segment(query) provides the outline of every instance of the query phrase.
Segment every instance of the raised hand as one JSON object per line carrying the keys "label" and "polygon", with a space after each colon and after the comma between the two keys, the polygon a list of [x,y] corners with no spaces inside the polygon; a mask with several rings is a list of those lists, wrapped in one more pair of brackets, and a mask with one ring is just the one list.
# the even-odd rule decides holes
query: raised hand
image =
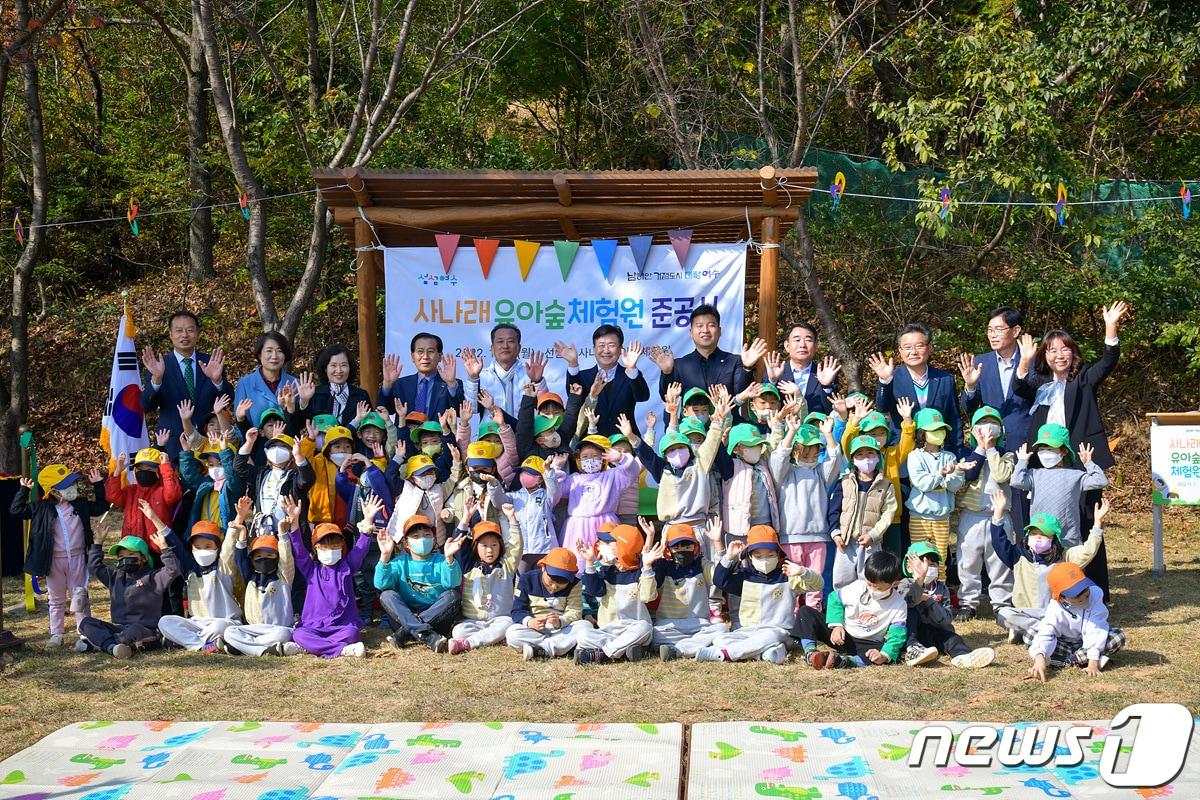
{"label": "raised hand", "polygon": [[623,366],[627,371],[635,369],[644,351],[643,346],[640,341],[635,340],[627,348],[623,349],[621,361]]}
{"label": "raised hand", "polygon": [[1006,492],[1002,489],[998,488],[989,495],[991,502],[993,513],[995,517],[1002,518],[1008,507],[1008,498]]}
{"label": "raised hand", "polygon": [[146,346],[142,352],[142,362],[151,377],[152,383],[161,385],[165,371],[165,363],[163,357],[155,352],[152,347]]}
{"label": "raised hand", "polygon": [[993,433],[991,426],[976,426],[973,430],[976,440],[985,452],[991,449],[995,445],[997,436]]}
{"label": "raised hand", "polygon": [[842,394],[835,393],[830,396],[830,400],[834,413],[844,419],[848,419],[848,410],[846,396]]}
{"label": "raised hand", "polygon": [[356,415],[353,421],[353,426],[357,427],[362,420],[371,410],[370,404],[366,401],[359,401],[356,407]]}
{"label": "raised hand", "polygon": [[894,359],[890,356],[885,356],[882,352],[878,352],[868,357],[868,365],[875,373],[881,383],[891,382],[894,371]]}
{"label": "raised hand", "polygon": [[1020,337],[1018,342],[1020,354],[1020,364],[1027,368],[1033,361],[1036,355],[1037,347],[1032,334],[1025,334]]}
{"label": "raised hand", "polygon": [[580,540],[575,543],[575,552],[584,563],[591,563],[598,559],[599,553],[598,545],[595,543],[590,543]]}
{"label": "raised hand", "polygon": [[156,431],[155,438],[156,447],[160,448],[164,447],[170,439],[170,431],[165,428],[161,428]]}
{"label": "raised hand", "polygon": [[86,477],[89,482],[93,484],[100,482],[103,478],[101,471],[95,468],[93,468],[88,470]]}
{"label": "raised hand", "polygon": [[151,543],[161,552],[165,551],[169,547],[164,533],[162,533],[162,528],[165,526],[160,525],[149,537]]}
{"label": "raised hand", "polygon": [[598,428],[599,422],[599,418],[598,414],[594,408],[585,408],[581,410],[588,423],[589,431]]}
{"label": "raised hand", "polygon": [[793,381],[778,382],[777,387],[786,399],[794,401],[798,401],[802,393],[799,386]]}
{"label": "raised hand", "polygon": [[227,411],[230,407],[231,403],[231,396],[223,392],[215,398],[212,405],[212,410],[214,414]]}
{"label": "raised hand", "polygon": [[386,391],[401,375],[403,367],[399,355],[389,354],[384,357],[382,364],[382,386]]}
{"label": "raised hand", "polygon": [[790,561],[785,561],[783,567],[783,573],[789,577],[796,577],[802,575],[806,569],[802,566]]}
{"label": "raised hand", "polygon": [[828,439],[832,438],[835,425],[835,417],[832,415],[828,415],[825,419],[821,421],[819,428],[825,438]]}
{"label": "raised hand", "polygon": [[305,437],[301,436],[293,440],[293,444],[291,449],[294,462],[298,464],[305,459],[304,458],[301,448],[301,444]]}
{"label": "raised hand", "polygon": [[177,404],[177,411],[182,422],[189,422],[193,419],[194,413],[194,404],[189,400],[185,399]]}
{"label": "raised hand", "polygon": [[928,571],[928,563],[914,553],[908,555],[906,560],[909,573],[915,579],[917,583],[923,585],[926,576]]}
{"label": "raised hand", "polygon": [[385,450],[382,444],[374,442],[370,445],[372,453],[372,458],[376,460],[385,458]]}
{"label": "raised hand", "polygon": [[1078,447],[1078,453],[1079,459],[1082,465],[1086,466],[1092,462],[1094,454],[1094,450],[1093,446],[1083,441]]}
{"label": "raised hand", "polygon": [[670,346],[662,346],[660,347],[652,347],[648,354],[651,359],[659,369],[662,374],[667,375],[673,373],[674,363],[675,359]]}
{"label": "raised hand", "polygon": [[238,499],[235,505],[235,517],[239,522],[243,522],[251,517],[253,510],[253,502],[249,496],[244,495]]}
{"label": "raised hand", "polygon": [[408,412],[407,404],[399,398],[394,398],[393,403],[397,418],[397,424],[403,428]]}
{"label": "raised hand", "polygon": [[[644,549],[642,553],[641,558],[643,568],[651,568],[655,562],[663,558],[666,547],[665,539],[659,542],[648,550]],[[646,544],[649,545],[649,539]]]}
{"label": "raised hand", "polygon": [[648,411],[644,419],[644,425],[643,430],[648,436],[652,436],[656,429],[657,421],[657,417],[654,411]]}
{"label": "raised hand", "polygon": [[302,372],[298,380],[297,391],[300,402],[302,408],[306,409],[315,393],[316,385],[312,372]]}
{"label": "raised hand", "polygon": [[1027,462],[1031,459],[1031,452],[1027,444],[1028,443],[1022,443],[1016,453],[1018,461]]}
{"label": "raised hand", "polygon": [[[576,383],[572,383],[568,385],[568,393],[571,395],[578,396],[583,394],[583,388],[582,384]],[[525,384],[528,386],[532,388],[532,384]],[[531,390],[530,394],[535,394]]]}
{"label": "raised hand", "polygon": [[639,526],[644,533],[645,543],[643,550],[644,551],[650,548],[655,540],[656,534],[653,523],[645,517],[639,515],[637,518]]}
{"label": "raised hand", "polygon": [[529,380],[535,385],[542,380],[547,363],[547,359],[544,353],[539,350],[534,350],[525,365],[526,374]]}
{"label": "raised hand", "polygon": [[714,399],[713,423],[717,425],[722,425],[729,416],[733,408],[733,401],[728,392],[724,392]]}
{"label": "raised hand", "polygon": [[635,434],[631,422],[625,414],[620,414],[616,421],[618,429],[621,434],[632,440]]}
{"label": "raised hand", "polygon": [[721,519],[718,517],[713,517],[710,521],[705,531],[705,535],[714,545],[716,550],[720,551],[723,547],[723,528]]}
{"label": "raised hand", "polygon": [[[626,456],[623,452],[614,448],[610,448],[604,452],[604,460],[613,465],[618,463]],[[631,455],[630,458],[634,458]]]}
{"label": "raised hand", "polygon": [[249,398],[246,398],[238,403],[235,414],[237,421],[245,421],[249,413],[253,406],[253,400]]}
{"label": "raised hand", "polygon": [[824,387],[827,387],[833,384],[841,370],[841,366],[840,361],[836,358],[831,356],[823,359],[818,367],[816,372],[818,383]]}
{"label": "raised hand", "polygon": [[116,462],[116,471],[112,474],[117,475],[122,473],[126,470],[128,458],[126,453],[123,452],[118,455]]}
{"label": "raised hand", "polygon": [[664,398],[664,408],[671,414],[678,413],[678,408],[682,392],[682,384],[679,382],[673,382],[668,385]]}
{"label": "raised hand", "polygon": [[475,352],[473,348],[463,348],[461,355],[461,360],[467,376],[471,380],[478,380],[484,365],[483,360]]}
{"label": "raised hand", "polygon": [[480,406],[490,412],[494,406],[494,399],[490,392],[481,388],[477,395]]}
{"label": "raised hand", "polygon": [[1094,506],[1094,512],[1093,527],[1101,527],[1101,520],[1107,515],[1111,509],[1111,501],[1106,497],[1102,496],[1101,501]]}
{"label": "raised hand", "polygon": [[215,348],[206,362],[199,362],[199,366],[202,372],[214,385],[221,385],[224,367],[224,357],[222,347]]}
{"label": "raised hand", "polygon": [[565,452],[558,452],[549,460],[554,468],[561,471],[567,463],[569,458],[569,454]]}
{"label": "raised hand", "polygon": [[982,365],[976,363],[973,355],[965,353],[959,356],[959,369],[964,381],[964,386],[967,391],[973,391],[978,383],[982,372]]}
{"label": "raised hand", "polygon": [[297,392],[294,383],[288,383],[279,389],[277,393],[277,398],[283,410],[290,415],[295,413],[296,407]]}
{"label": "raised hand", "polygon": [[[535,384],[531,382],[525,382],[522,386],[522,395],[530,397],[536,397],[537,393],[537,388]],[[572,388],[582,388],[577,386],[573,385]]]}
{"label": "raised hand", "polygon": [[140,499],[138,503],[140,511],[156,531],[166,526],[164,522],[159,518],[150,503],[144,499]]}
{"label": "raised hand", "polygon": [[594,399],[599,397],[606,384],[604,373],[599,370],[597,370],[595,378],[588,394]]}
{"label": "raised hand", "polygon": [[1102,317],[1106,327],[1106,334],[1111,331],[1111,335],[1106,335],[1106,338],[1114,338],[1119,327],[1119,325],[1124,316],[1128,313],[1129,307],[1123,300],[1119,300],[1111,306],[1106,306],[1102,308]]}
{"label": "raised hand", "polygon": [[34,488],[36,484],[32,478],[26,477],[21,477],[19,480],[21,486],[28,490]]}
{"label": "raised hand", "polygon": [[305,421],[305,429],[304,436],[312,441],[316,442],[318,435],[318,431],[316,425],[310,418]]}
{"label": "raised hand", "polygon": [[391,559],[395,549],[395,543],[385,526],[376,532],[376,540],[380,550],[381,562],[386,563]]}
{"label": "raised hand", "polygon": [[783,373],[785,364],[783,357],[776,351],[771,351],[766,353],[765,358],[765,367],[767,379],[773,383],[778,383],[779,379]]}
{"label": "raised hand", "polygon": [[245,444],[248,449],[252,449],[256,442],[260,432],[257,427],[252,427],[247,430],[245,437]]}
{"label": "raised hand", "polygon": [[284,511],[286,519],[289,524],[291,530],[298,530],[300,526],[300,521],[302,510],[301,503],[289,494],[285,494],[279,499]]}
{"label": "raised hand", "polygon": [[729,544],[726,550],[726,555],[730,558],[736,560],[745,549],[746,543],[740,540],[735,540]]}
{"label": "raised hand", "polygon": [[515,507],[513,503],[505,503],[501,506],[501,510],[507,520],[511,523],[516,522],[517,518]]}
{"label": "raised hand", "polygon": [[554,354],[558,357],[563,358],[569,368],[578,368],[578,348],[573,344],[569,344],[565,342],[555,341],[553,347]]}
{"label": "raised hand", "polygon": [[769,348],[764,340],[760,338],[756,338],[751,344],[742,346],[741,358],[743,366],[747,369],[753,368],[758,361],[765,355]]}
{"label": "raised hand", "polygon": [[383,510],[384,502],[380,497],[372,492],[367,492],[362,497],[360,501],[360,505],[364,519],[374,522],[378,515]]}
{"label": "raised hand", "polygon": [[191,437],[186,433],[181,433],[178,438],[180,443],[181,451],[185,451],[190,449],[190,445]]}

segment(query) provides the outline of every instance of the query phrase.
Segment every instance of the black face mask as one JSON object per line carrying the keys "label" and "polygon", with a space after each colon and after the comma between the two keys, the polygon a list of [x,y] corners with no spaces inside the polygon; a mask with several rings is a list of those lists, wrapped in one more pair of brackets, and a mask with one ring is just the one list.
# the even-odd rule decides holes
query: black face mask
{"label": "black face mask", "polygon": [[118,559],[117,564],[118,568],[127,572],[135,572],[141,569],[142,560],[136,556],[126,556]]}
{"label": "black face mask", "polygon": [[278,560],[274,558],[259,558],[252,561],[253,567],[256,572],[262,574],[270,574],[276,572],[278,564]]}
{"label": "black face mask", "polygon": [[158,483],[158,473],[154,471],[140,470],[135,472],[135,479],[140,486],[147,487],[151,487]]}
{"label": "black face mask", "polygon": [[690,549],[672,550],[671,555],[672,559],[677,566],[683,567],[687,567],[693,564],[696,557],[694,551]]}
{"label": "black face mask", "polygon": [[470,480],[476,484],[481,485],[486,484],[485,477],[485,473],[475,472],[470,474]]}

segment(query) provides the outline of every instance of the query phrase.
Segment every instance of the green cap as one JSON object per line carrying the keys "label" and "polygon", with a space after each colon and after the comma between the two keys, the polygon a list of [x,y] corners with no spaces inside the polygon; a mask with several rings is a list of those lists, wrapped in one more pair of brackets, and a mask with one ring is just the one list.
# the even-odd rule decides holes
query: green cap
{"label": "green cap", "polygon": [[693,387],[685,392],[682,398],[681,407],[685,407],[695,402],[696,398],[700,398],[712,408],[716,409],[709,395],[702,389],[698,387]]}
{"label": "green cap", "polygon": [[941,561],[940,554],[937,548],[929,542],[917,542],[910,545],[902,562],[902,568],[903,574],[907,577],[912,577],[909,571],[907,564],[908,557],[914,555],[920,558],[930,555],[936,556],[939,562]]}
{"label": "green cap", "polygon": [[803,424],[799,429],[791,443],[793,447],[799,445],[804,446],[819,445],[822,441],[822,436],[821,432],[817,427],[807,424]]}
{"label": "green cap", "polygon": [[[970,426],[973,428],[985,419],[995,419],[1000,426],[1001,431],[996,441],[996,445],[1003,446],[1005,439],[1003,428],[1003,420],[1001,415],[998,410],[990,406],[981,406],[972,416]],[[967,436],[968,443],[972,447],[976,446],[977,442],[972,431],[968,431]]]}
{"label": "green cap", "polygon": [[410,439],[415,444],[419,444],[420,435],[423,433],[431,433],[436,434],[440,438],[443,432],[440,423],[430,420],[428,420],[414,427],[410,431]]}
{"label": "green cap", "polygon": [[149,564],[150,558],[150,551],[146,542],[142,539],[136,536],[130,535],[126,535],[115,544],[108,549],[108,555],[113,556],[117,556],[120,549],[139,552]]}
{"label": "green cap", "polygon": [[881,412],[873,411],[861,419],[859,427],[860,432],[864,433],[878,429],[890,430],[890,426],[886,417]]}
{"label": "green cap", "polygon": [[1062,530],[1061,525],[1057,517],[1051,514],[1043,513],[1039,513],[1034,515],[1025,529],[1027,533],[1034,530],[1044,535],[1051,536],[1061,544],[1062,542]]}
{"label": "green cap", "polygon": [[553,417],[547,417],[540,415],[535,415],[533,425],[534,437],[538,436],[545,432],[557,429],[561,425],[563,417],[560,415]]}
{"label": "green cap", "polygon": [[626,442],[632,446],[632,443],[628,437],[622,434],[617,434],[611,435],[610,439],[611,445],[614,446],[620,442]]}
{"label": "green cap", "polygon": [[477,438],[481,439],[486,436],[491,435],[499,436],[500,426],[493,420],[487,420],[481,424],[478,430]]}
{"label": "green cap", "polygon": [[333,414],[321,414],[313,417],[313,423],[318,432],[322,433],[340,424],[339,420]]}
{"label": "green cap", "polygon": [[828,415],[821,412],[814,411],[807,414],[803,419],[803,423],[807,425],[813,425],[819,427],[819,424],[822,423],[827,419]]}
{"label": "green cap", "polygon": [[880,449],[876,441],[873,437],[860,435],[854,438],[850,445],[849,451],[851,456],[861,449],[869,449],[879,453]]}
{"label": "green cap", "polygon": [[273,417],[281,421],[286,421],[286,417],[282,409],[277,406],[269,406],[260,413],[258,424],[259,429],[265,426],[266,421]]}
{"label": "green cap", "polygon": [[782,399],[781,393],[774,383],[767,381],[761,382],[760,395],[765,393],[768,394],[773,394],[778,399]]}
{"label": "green cap", "polygon": [[864,400],[869,400],[866,394],[860,391],[855,391],[846,396],[846,400],[848,401],[852,398],[858,397]]}
{"label": "green cap", "polygon": [[685,434],[680,431],[668,431],[660,440],[658,444],[659,454],[664,456],[669,448],[679,446],[687,446],[690,452],[693,449],[691,443]]}
{"label": "green cap", "polygon": [[678,432],[686,436],[695,433],[703,435],[707,435],[707,429],[704,423],[695,417],[686,417],[679,423]]}
{"label": "green cap", "polygon": [[1070,443],[1070,433],[1067,427],[1053,423],[1048,423],[1041,426],[1038,431],[1038,435],[1033,448],[1035,452],[1039,446],[1046,446],[1057,449],[1066,448],[1066,461],[1071,463],[1074,455]]}
{"label": "green cap", "polygon": [[358,426],[360,430],[365,427],[370,426],[377,427],[385,431],[387,430],[387,424],[383,417],[378,412],[372,411],[363,417]]}
{"label": "green cap", "polygon": [[730,432],[727,448],[727,454],[733,455],[737,446],[753,446],[765,444],[767,440],[762,436],[754,425],[747,423],[741,423],[733,427]]}
{"label": "green cap", "polygon": [[941,412],[934,408],[923,408],[915,415],[914,422],[917,429],[928,431],[939,430],[939,429],[948,431],[952,430],[951,426],[946,423]]}

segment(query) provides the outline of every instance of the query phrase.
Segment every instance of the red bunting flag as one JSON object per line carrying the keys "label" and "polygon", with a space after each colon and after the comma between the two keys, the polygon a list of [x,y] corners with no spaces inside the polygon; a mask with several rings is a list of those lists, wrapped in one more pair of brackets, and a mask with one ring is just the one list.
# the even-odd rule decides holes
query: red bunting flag
{"label": "red bunting flag", "polygon": [[448,234],[436,234],[435,237],[440,254],[445,274],[449,274],[454,256],[457,250],[461,236],[457,234]]}
{"label": "red bunting flag", "polygon": [[489,277],[490,271],[500,243],[499,240],[491,239],[475,238],[473,242],[479,261],[482,273],[486,279]]}
{"label": "red bunting flag", "polygon": [[690,249],[693,233],[693,229],[677,229],[668,231],[668,236],[675,253],[679,262],[680,267],[686,267],[688,253]]}

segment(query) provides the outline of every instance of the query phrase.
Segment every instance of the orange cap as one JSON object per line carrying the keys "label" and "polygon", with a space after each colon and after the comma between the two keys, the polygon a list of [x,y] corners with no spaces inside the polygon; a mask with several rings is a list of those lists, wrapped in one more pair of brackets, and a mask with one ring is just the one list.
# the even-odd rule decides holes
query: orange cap
{"label": "orange cap", "polygon": [[435,529],[433,522],[427,516],[421,515],[413,515],[406,520],[403,526],[403,533],[407,534],[410,529],[417,526],[424,526],[431,529]]}
{"label": "orange cap", "polygon": [[597,530],[600,532],[611,533],[619,524],[609,521],[604,522],[600,523]]}
{"label": "orange cap", "polygon": [[421,412],[413,411],[407,414],[405,418],[405,424],[415,423],[419,424],[428,421],[427,415]]}
{"label": "orange cap", "polygon": [[575,581],[578,571],[578,563],[575,553],[565,547],[554,547],[538,562],[538,566],[555,576]]}
{"label": "orange cap", "polygon": [[1075,597],[1094,584],[1086,576],[1082,568],[1073,562],[1059,562],[1050,567],[1046,577],[1048,587],[1054,600],[1061,600],[1064,596]]}
{"label": "orange cap", "polygon": [[[342,529],[337,524],[326,522],[317,525],[313,530],[311,536],[311,541],[314,547],[326,536],[335,535],[342,536]],[[345,539],[343,535],[343,550],[345,547]]]}
{"label": "orange cap", "polygon": [[754,525],[748,531],[746,546],[743,552],[743,556],[756,549],[767,549],[766,546],[781,552],[779,545],[779,539],[775,529],[767,525]]}
{"label": "orange cap", "polygon": [[539,394],[536,403],[536,407],[539,407],[546,402],[551,401],[555,402],[559,405],[565,407],[561,396],[553,392],[547,391]]}
{"label": "orange cap", "polygon": [[680,523],[667,526],[664,532],[664,534],[668,548],[680,542],[690,542],[698,545],[699,542],[691,525],[684,523]]}
{"label": "orange cap", "polygon": [[502,538],[501,529],[498,523],[488,520],[483,520],[476,524],[472,530],[472,538],[476,540],[485,535],[492,534]]}
{"label": "orange cap", "polygon": [[199,520],[192,525],[191,531],[189,539],[196,536],[207,536],[214,539],[218,542],[223,541],[224,535],[219,526],[215,523],[205,520]]}
{"label": "orange cap", "polygon": [[617,561],[620,567],[625,570],[637,569],[641,564],[641,552],[645,542],[644,536],[640,530],[634,526],[621,524],[613,528],[611,534],[616,543]]}
{"label": "orange cap", "polygon": [[278,553],[278,541],[275,536],[265,535],[255,537],[251,542],[249,550],[250,554],[259,549],[274,551],[273,552]]}

